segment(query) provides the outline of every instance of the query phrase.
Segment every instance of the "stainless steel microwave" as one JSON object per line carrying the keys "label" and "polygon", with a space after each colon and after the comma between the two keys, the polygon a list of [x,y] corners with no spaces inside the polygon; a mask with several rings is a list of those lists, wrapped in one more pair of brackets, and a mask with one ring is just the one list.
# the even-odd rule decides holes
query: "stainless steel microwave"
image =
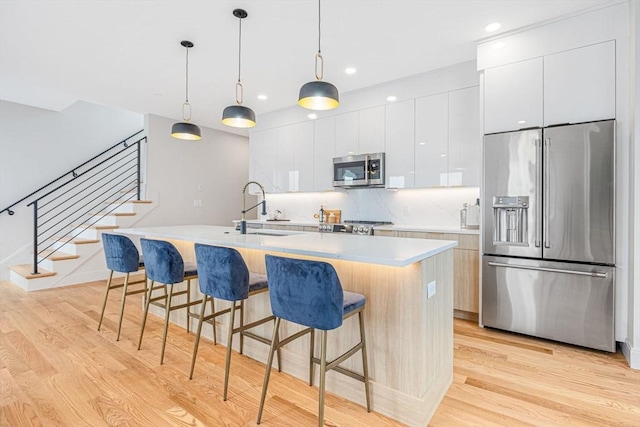
{"label": "stainless steel microwave", "polygon": [[333,187],[384,187],[385,183],[385,153],[372,153],[370,154],[353,155],[342,157],[333,158]]}

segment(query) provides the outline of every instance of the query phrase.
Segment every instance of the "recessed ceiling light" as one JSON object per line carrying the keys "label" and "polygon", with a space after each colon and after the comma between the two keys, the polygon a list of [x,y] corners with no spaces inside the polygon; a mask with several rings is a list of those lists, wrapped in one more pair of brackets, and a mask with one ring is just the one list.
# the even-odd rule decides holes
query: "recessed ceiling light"
{"label": "recessed ceiling light", "polygon": [[493,22],[495,23],[488,24],[485,28],[485,31],[489,32],[493,32],[499,30],[497,29],[501,28],[501,24],[497,22]]}
{"label": "recessed ceiling light", "polygon": [[355,74],[357,70],[355,70],[357,69],[353,67],[349,67],[345,69],[345,73],[351,75],[351,74]]}
{"label": "recessed ceiling light", "polygon": [[267,99],[267,95],[263,94],[261,94],[256,97],[260,100],[265,100]]}
{"label": "recessed ceiling light", "polygon": [[440,156],[441,158],[445,158],[446,156],[446,154],[441,154]]}
{"label": "recessed ceiling light", "polygon": [[527,122],[524,120],[520,120],[516,123],[520,124],[524,124]]}
{"label": "recessed ceiling light", "polygon": [[317,119],[317,114],[313,113],[311,113],[307,115],[308,119],[313,120]]}
{"label": "recessed ceiling light", "polygon": [[420,142],[419,145],[423,146],[427,143],[424,142]]}
{"label": "recessed ceiling light", "polygon": [[501,49],[505,47],[507,45],[503,42],[497,42],[492,45],[493,49]]}
{"label": "recessed ceiling light", "polygon": [[389,96],[385,99],[389,102],[395,102],[397,99],[397,97],[392,95],[390,96]]}

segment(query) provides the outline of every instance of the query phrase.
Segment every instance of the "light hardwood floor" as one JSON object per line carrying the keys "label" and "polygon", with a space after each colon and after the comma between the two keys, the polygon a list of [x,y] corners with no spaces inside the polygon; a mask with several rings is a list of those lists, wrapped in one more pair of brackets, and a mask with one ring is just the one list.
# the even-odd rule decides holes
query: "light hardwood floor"
{"label": "light hardwood floor", "polygon": [[[51,290],[26,293],[8,281],[0,284],[0,426],[254,426],[264,372],[264,364],[236,354],[232,357],[229,400],[223,403],[221,395],[225,348],[205,340],[201,343],[194,380],[187,380],[194,335],[177,326],[170,327],[164,366],[158,364],[162,321],[152,316],[148,321],[142,350],[136,351],[141,313],[139,295],[128,298],[121,340],[114,341],[120,294],[115,292],[110,299],[102,332],[96,330],[104,282],[99,282]],[[470,322],[455,320],[454,382],[430,423],[434,426],[510,426],[527,425],[550,426],[588,425],[595,426],[640,426],[640,371],[630,370],[620,352],[613,355],[481,328]],[[312,426],[316,424],[317,390],[300,380],[273,371],[262,426]],[[333,395],[327,395],[325,422],[333,426],[395,426],[400,424]]]}

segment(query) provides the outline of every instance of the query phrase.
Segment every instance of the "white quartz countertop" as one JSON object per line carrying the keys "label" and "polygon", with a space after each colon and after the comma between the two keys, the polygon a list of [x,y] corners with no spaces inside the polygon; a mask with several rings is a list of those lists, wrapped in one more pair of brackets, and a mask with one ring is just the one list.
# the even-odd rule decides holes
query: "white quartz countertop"
{"label": "white quartz countertop", "polygon": [[443,233],[466,234],[479,235],[479,229],[464,229],[457,227],[436,226],[414,225],[392,225],[386,226],[375,226],[373,230],[396,231],[409,231],[422,232]]}
{"label": "white quartz countertop", "polygon": [[201,225],[183,225],[175,226],[143,227],[113,230],[117,233],[166,239],[190,241],[196,243],[262,250],[326,258],[402,267],[420,261],[457,246],[456,241],[401,238],[394,238],[375,236],[348,235],[337,233],[308,233],[278,230],[262,230],[250,229],[246,235],[242,235],[232,227]]}

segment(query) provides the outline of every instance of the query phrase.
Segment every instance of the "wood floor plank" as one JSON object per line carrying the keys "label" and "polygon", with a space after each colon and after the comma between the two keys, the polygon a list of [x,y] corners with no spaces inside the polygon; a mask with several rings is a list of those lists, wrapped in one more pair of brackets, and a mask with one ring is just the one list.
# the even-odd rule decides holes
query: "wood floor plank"
{"label": "wood floor plank", "polygon": [[[264,361],[257,361],[233,352],[228,401],[222,401],[225,348],[206,339],[201,341],[194,378],[188,379],[194,335],[175,325],[170,326],[164,366],[159,365],[162,320],[150,315],[141,351],[136,350],[141,318],[141,294],[127,297],[121,340],[115,341],[121,293],[115,291],[109,298],[101,332],[97,328],[105,280],[81,285],[28,293],[7,282],[0,283],[0,426],[105,426],[109,425],[162,426],[255,426],[264,372]],[[446,427],[469,426],[640,426],[640,372],[629,369],[620,353],[610,354],[499,331],[479,328],[472,322],[456,320],[454,324],[454,370],[453,383],[429,425]],[[296,427],[317,425],[318,389],[301,380],[273,370],[261,426]],[[402,424],[328,393],[325,408],[325,425],[352,427],[402,426]]]}

